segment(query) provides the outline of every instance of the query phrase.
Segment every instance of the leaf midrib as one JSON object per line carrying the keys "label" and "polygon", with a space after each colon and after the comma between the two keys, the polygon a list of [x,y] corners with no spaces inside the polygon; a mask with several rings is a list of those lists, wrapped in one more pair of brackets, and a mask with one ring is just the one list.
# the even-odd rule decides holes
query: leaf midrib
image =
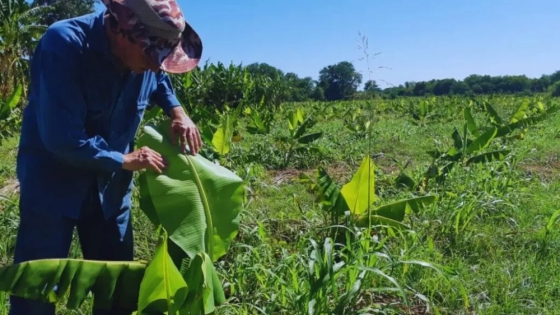
{"label": "leaf midrib", "polygon": [[211,231],[213,231],[213,222],[212,224],[210,209],[207,197],[202,185],[199,175],[194,166],[193,157],[188,154],[186,154],[187,159],[189,163],[188,164],[191,171],[194,177],[194,180],[197,187],[201,196],[201,199],[203,204],[205,216],[205,220],[207,225],[205,233],[205,245],[207,255],[213,260],[213,244],[211,236]]}

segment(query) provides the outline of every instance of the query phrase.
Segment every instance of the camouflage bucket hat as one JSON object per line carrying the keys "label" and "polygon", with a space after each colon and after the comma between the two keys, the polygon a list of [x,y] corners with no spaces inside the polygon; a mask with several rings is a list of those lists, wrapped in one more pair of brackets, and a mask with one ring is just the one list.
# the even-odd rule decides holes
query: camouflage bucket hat
{"label": "camouflage bucket hat", "polygon": [[130,32],[132,36],[141,46],[152,61],[159,65],[162,70],[172,73],[182,73],[190,71],[198,65],[202,52],[202,46],[201,39],[191,26],[186,22],[176,0],[102,0],[108,11],[118,22],[121,28]]}

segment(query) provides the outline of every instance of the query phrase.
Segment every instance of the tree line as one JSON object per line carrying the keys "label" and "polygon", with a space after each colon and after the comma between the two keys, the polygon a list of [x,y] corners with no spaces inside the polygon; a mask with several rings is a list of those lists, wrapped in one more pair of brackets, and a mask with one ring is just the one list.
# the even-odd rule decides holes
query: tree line
{"label": "tree line", "polygon": [[550,93],[556,96],[560,96],[560,70],[550,74],[546,74],[542,75],[538,78],[530,78],[524,75],[512,75],[496,76],[472,74],[462,80],[450,79],[434,79],[429,81],[413,82],[407,82],[396,87],[391,87],[383,90],[382,94],[390,97],[407,96],[427,96],[458,95],[510,94],[521,94]]}
{"label": "tree line", "polygon": [[403,84],[382,89],[375,80],[369,80],[365,82],[362,89],[358,89],[362,82],[362,76],[349,61],[343,61],[320,69],[318,80],[314,80],[310,77],[300,78],[294,73],[285,74],[280,70],[265,63],[254,63],[247,66],[252,75],[266,75],[272,78],[285,80],[290,83],[288,88],[292,91],[285,101],[302,101],[307,100],[330,101],[368,98],[374,96],[385,98],[393,98],[405,96],[412,97],[458,95],[472,96],[477,95],[502,94],[523,94],[527,95],[539,93],[550,93],[554,96],[560,96],[560,70],[550,74],[545,74],[538,78],[530,78],[525,75],[512,75],[496,76],[472,74],[461,80],[451,78],[441,79],[434,79],[427,81],[407,82]]}

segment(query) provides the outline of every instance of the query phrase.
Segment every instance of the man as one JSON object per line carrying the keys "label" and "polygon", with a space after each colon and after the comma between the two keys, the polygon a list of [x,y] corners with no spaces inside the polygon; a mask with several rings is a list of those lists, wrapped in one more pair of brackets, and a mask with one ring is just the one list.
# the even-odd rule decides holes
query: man
{"label": "man", "polygon": [[[100,260],[133,260],[133,249],[130,210],[133,171],[148,169],[163,172],[167,164],[163,156],[149,148],[133,149],[133,141],[147,105],[151,101],[161,107],[172,120],[170,133],[171,139],[185,150],[187,141],[191,154],[197,154],[202,142],[198,130],[179,104],[166,73],[184,73],[196,67],[201,57],[202,45],[197,33],[187,24],[175,0],[104,0],[107,10],[99,14],[91,14],[55,23],[44,34],[33,56],[29,102],[24,113],[17,163],[17,173],[20,184],[20,224],[17,237],[14,263],[45,258],[67,258],[74,228],[77,227],[81,248],[85,259]],[[54,315],[55,306],[12,296],[10,315]],[[117,312],[104,312],[94,309],[94,314],[124,314]]]}

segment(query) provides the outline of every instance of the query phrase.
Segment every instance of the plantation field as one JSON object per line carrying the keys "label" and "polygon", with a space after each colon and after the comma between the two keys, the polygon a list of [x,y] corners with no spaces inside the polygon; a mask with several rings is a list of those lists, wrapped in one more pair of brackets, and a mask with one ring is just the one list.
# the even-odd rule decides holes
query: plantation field
{"label": "plantation field", "polygon": [[[272,109],[241,103],[240,107],[218,113],[195,108],[188,110],[202,131],[205,145],[202,155],[236,172],[246,182],[246,193],[239,232],[227,254],[216,265],[228,301],[217,309],[220,314],[555,314],[560,306],[560,284],[558,250],[560,246],[557,218],[560,213],[560,159],[560,115],[552,110],[560,101],[546,96],[479,96],[475,97],[404,98],[365,101],[288,103]],[[18,220],[18,195],[15,177],[17,136],[5,139],[0,147],[0,267],[11,263]],[[134,212],[135,244],[137,260],[150,260],[155,242],[154,227],[139,209],[136,193]],[[60,314],[89,314],[89,298],[80,310],[69,311],[60,305]],[[8,297],[0,292],[0,315],[8,315]],[[162,118],[153,111],[148,114],[146,124]],[[70,254],[74,258],[81,258],[76,241]],[[372,161],[374,176],[368,177],[368,160]],[[369,221],[367,205],[374,216]]]}

